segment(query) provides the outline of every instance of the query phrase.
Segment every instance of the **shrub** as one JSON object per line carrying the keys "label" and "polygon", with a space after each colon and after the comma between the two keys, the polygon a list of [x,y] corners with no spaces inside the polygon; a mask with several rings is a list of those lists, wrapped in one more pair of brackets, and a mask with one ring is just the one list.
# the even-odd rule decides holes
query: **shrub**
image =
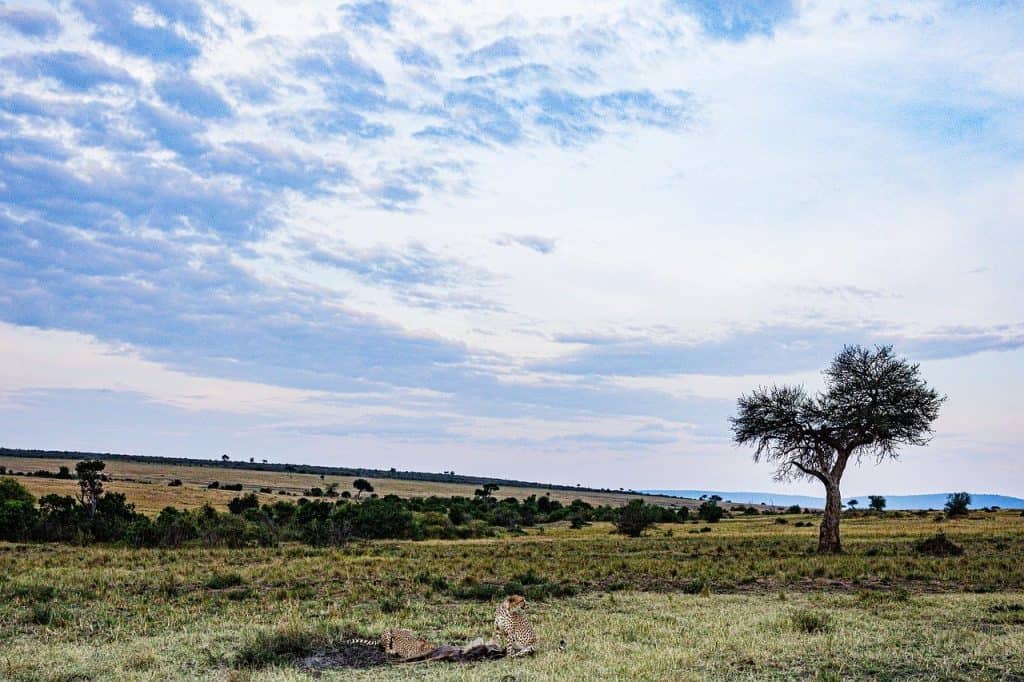
{"label": "shrub", "polygon": [[[372,498],[357,505],[347,505],[357,510],[352,523],[354,534],[361,538],[374,539],[407,539],[416,537],[418,527],[412,513],[407,507],[405,501],[392,494],[382,498]],[[346,509],[345,505],[338,509]]]}
{"label": "shrub", "polygon": [[11,478],[2,478],[0,481],[0,503],[8,501],[15,501],[26,502],[30,504],[34,504],[35,500],[34,496],[21,484],[17,481]]}
{"label": "shrub", "polygon": [[28,539],[38,517],[38,513],[35,507],[35,499],[28,490],[14,479],[4,478],[0,480],[0,540],[19,541]]}
{"label": "shrub", "polygon": [[963,554],[963,548],[949,540],[944,533],[940,532],[934,536],[918,543],[916,548],[919,553],[937,557],[958,556]]}
{"label": "shrub", "polygon": [[220,485],[218,481],[213,481],[207,486],[208,488],[209,489],[219,489]]}
{"label": "shrub", "polygon": [[649,527],[654,523],[650,507],[641,499],[634,499],[619,510],[619,515],[615,524],[618,532],[629,537],[639,537]]}
{"label": "shrub", "polygon": [[781,517],[779,517],[775,519],[775,523],[778,524],[788,524],[788,519]]}
{"label": "shrub", "polygon": [[966,492],[958,492],[948,495],[944,510],[949,517],[959,516],[967,516],[972,499],[970,494]]}
{"label": "shrub", "polygon": [[570,518],[570,528],[577,530],[581,529],[588,525],[589,525],[584,514],[580,513],[575,513]]}
{"label": "shrub", "polygon": [[701,504],[698,510],[698,518],[709,523],[717,523],[725,514],[725,510],[721,507],[712,499]]}
{"label": "shrub", "polygon": [[179,487],[183,485],[182,481],[179,479],[172,479],[168,484],[169,487]]}
{"label": "shrub", "polygon": [[260,505],[257,497],[254,493],[249,493],[242,497],[234,497],[228,504],[229,511],[233,514],[240,514],[249,509],[258,509]]}
{"label": "shrub", "polygon": [[455,526],[459,526],[465,523],[467,519],[467,515],[464,509],[460,507],[451,507],[448,512],[448,518],[451,524]]}

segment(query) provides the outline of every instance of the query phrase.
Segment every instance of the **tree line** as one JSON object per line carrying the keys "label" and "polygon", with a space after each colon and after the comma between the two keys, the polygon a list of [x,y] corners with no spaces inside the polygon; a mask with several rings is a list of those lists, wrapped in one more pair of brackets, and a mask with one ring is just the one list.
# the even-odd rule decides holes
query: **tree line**
{"label": "tree line", "polygon": [[[0,478],[0,540],[77,543],[118,542],[137,547],[178,547],[188,545],[219,547],[271,546],[283,541],[296,541],[314,545],[332,545],[358,539],[454,539],[492,536],[502,531],[514,532],[539,524],[567,521],[576,529],[595,521],[613,522],[623,534],[638,535],[653,523],[681,523],[691,518],[691,509],[659,507],[635,500],[625,507],[595,506],[578,499],[568,504],[535,494],[523,499],[495,497],[500,486],[487,483],[472,496],[402,498],[392,495],[381,497],[373,494],[360,500],[358,496],[374,490],[368,480],[355,481],[356,496],[273,501],[263,504],[257,494],[249,493],[231,499],[226,513],[207,505],[187,511],[168,506],[154,518],[138,512],[123,494],[104,490],[104,462],[95,459],[77,462],[75,474],[79,487],[77,496],[49,494],[37,499],[13,478]],[[692,516],[712,523],[729,513],[714,501],[706,501]]]}

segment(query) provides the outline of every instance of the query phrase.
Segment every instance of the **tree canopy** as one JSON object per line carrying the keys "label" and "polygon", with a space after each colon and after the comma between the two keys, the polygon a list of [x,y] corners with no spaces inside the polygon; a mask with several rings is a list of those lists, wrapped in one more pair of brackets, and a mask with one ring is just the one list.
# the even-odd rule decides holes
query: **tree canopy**
{"label": "tree canopy", "polygon": [[819,546],[820,551],[839,551],[838,514],[841,507],[839,483],[850,460],[859,463],[865,456],[878,462],[897,458],[901,446],[927,444],[931,439],[933,423],[945,398],[921,379],[919,366],[895,355],[891,346],[879,346],[872,349],[856,345],[845,347],[824,371],[824,389],[812,395],[802,386],[782,386],[762,387],[739,398],[737,414],[731,419],[734,443],[754,446],[754,460],[775,463],[775,478],[782,481],[804,478],[820,480],[826,486],[826,509]]}

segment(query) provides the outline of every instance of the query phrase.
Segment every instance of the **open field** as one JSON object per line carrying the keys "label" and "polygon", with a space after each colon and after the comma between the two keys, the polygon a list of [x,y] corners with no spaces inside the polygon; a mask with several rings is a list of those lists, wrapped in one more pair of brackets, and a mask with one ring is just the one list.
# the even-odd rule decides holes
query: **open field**
{"label": "open field", "polygon": [[[524,536],[481,540],[359,543],[336,549],[289,545],[264,549],[129,550],[121,547],[0,544],[0,678],[13,680],[160,679],[309,679],[280,655],[284,644],[327,648],[344,633],[372,633],[387,625],[403,625],[435,640],[460,643],[489,634],[494,605],[504,591],[524,592],[531,600],[530,614],[544,642],[535,658],[454,666],[439,664],[323,672],[328,679],[550,679],[558,677],[589,679],[1024,679],[1024,517],[1003,511],[936,523],[932,515],[865,517],[844,520],[845,555],[821,557],[813,552],[817,529],[776,523],[774,517],[737,518],[714,524],[661,525],[637,540],[611,534],[607,523],[574,531],[560,524],[531,530]],[[940,529],[965,550],[960,557],[921,556],[915,543]],[[566,639],[567,651],[558,651],[557,640]]]}
{"label": "open field", "polygon": [[[304,490],[339,483],[339,490],[351,490],[355,477],[327,476],[323,479],[312,474],[123,461],[108,460],[105,472],[113,478],[105,488],[111,492],[121,492],[142,513],[155,514],[168,505],[187,510],[208,503],[219,509],[226,509],[228,501],[242,493],[206,488],[211,481],[242,484],[246,493],[265,487],[271,488],[274,493],[263,495],[263,502],[289,498],[277,493],[284,491],[292,495],[301,495]],[[642,498],[650,503],[672,506],[696,506],[696,501],[664,496],[503,486],[497,496],[522,499],[534,494],[545,495],[564,504],[578,498],[594,505],[622,506],[630,499]],[[428,496],[472,496],[478,485],[394,479],[370,478],[378,495],[394,494],[401,497]],[[77,460],[57,458],[28,458],[0,456],[0,466],[5,466],[8,471],[29,472],[40,470],[56,472],[62,464],[73,471]],[[77,489],[76,481],[19,476],[19,481],[35,495],[40,496],[52,493],[73,494]],[[168,487],[168,482],[180,478],[182,487]]]}

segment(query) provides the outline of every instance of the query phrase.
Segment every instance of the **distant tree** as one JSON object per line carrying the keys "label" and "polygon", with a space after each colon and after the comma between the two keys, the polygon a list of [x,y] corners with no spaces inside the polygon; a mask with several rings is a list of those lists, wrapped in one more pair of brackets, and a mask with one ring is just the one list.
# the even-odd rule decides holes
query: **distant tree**
{"label": "distant tree", "polygon": [[869,505],[870,509],[877,512],[881,512],[885,509],[887,502],[885,497],[880,495],[869,495]]}
{"label": "distant tree", "polygon": [[785,509],[785,514],[798,514],[803,513],[799,505],[794,504]]}
{"label": "distant tree", "polygon": [[268,462],[268,460],[264,458],[260,461],[264,464],[267,464]]}
{"label": "distant tree", "polygon": [[856,499],[851,499],[847,502],[847,506],[852,510],[855,509],[859,505],[859,501]]}
{"label": "distant tree", "polygon": [[5,475],[7,474],[7,470],[5,466],[1,465],[0,466],[0,475]]}
{"label": "distant tree", "polygon": [[723,499],[720,495],[714,494],[707,498],[715,502],[719,502],[723,501]]}
{"label": "distant tree", "polygon": [[653,507],[645,504],[642,499],[634,499],[619,510],[619,514],[615,524],[618,532],[629,537],[638,537],[649,527],[654,523]]}
{"label": "distant tree", "polygon": [[776,480],[817,479],[826,487],[826,505],[820,529],[818,551],[822,553],[841,552],[839,525],[841,506],[840,481],[850,460],[858,464],[865,455],[878,461],[897,458],[902,445],[925,445],[930,441],[931,427],[945,398],[921,380],[919,366],[894,355],[890,345],[873,349],[847,345],[824,372],[825,389],[811,397],[803,387],[783,386],[761,388],[739,398],[737,415],[730,420],[736,444],[755,446],[754,460],[776,463]]}
{"label": "distant tree", "polygon": [[102,473],[106,464],[100,460],[83,460],[76,463],[76,472],[80,489],[79,500],[88,510],[90,519],[95,517],[98,502],[103,493]]}
{"label": "distant tree", "polygon": [[250,457],[249,461],[250,463],[254,463],[255,462],[255,458],[254,457]]}
{"label": "distant tree", "polygon": [[61,465],[55,477],[59,479],[71,479],[72,477],[70,470],[67,466]]}
{"label": "distant tree", "polygon": [[219,489],[220,485],[219,481],[213,481],[209,484],[208,485],[208,489]]}
{"label": "distant tree", "polygon": [[956,492],[948,495],[945,505],[945,511],[948,516],[967,516],[969,508],[972,502],[972,498],[970,494],[966,492]]}
{"label": "distant tree", "polygon": [[702,503],[698,509],[698,518],[711,523],[716,523],[725,516],[725,509],[719,506],[715,500],[709,500]]}
{"label": "distant tree", "polygon": [[223,454],[221,457],[222,461],[225,462],[229,461],[230,458],[229,457],[227,454]]}
{"label": "distant tree", "polygon": [[500,489],[497,484],[489,483],[482,486],[482,487],[474,491],[474,496],[479,497],[485,500],[492,497],[493,493]]}
{"label": "distant tree", "polygon": [[347,499],[351,498],[351,493],[346,490],[341,492],[341,496],[343,499]]}
{"label": "distant tree", "polygon": [[373,493],[374,489],[373,485],[368,480],[361,478],[353,480],[353,487],[357,490],[356,499],[359,499],[362,493]]}
{"label": "distant tree", "polygon": [[234,497],[228,504],[229,511],[233,514],[240,514],[249,509],[259,509],[259,498],[253,493],[249,493],[241,497]]}
{"label": "distant tree", "polygon": [[181,479],[172,479],[168,484],[169,487],[178,487],[182,486],[182,482]]}
{"label": "distant tree", "polygon": [[333,483],[328,484],[325,491],[325,495],[328,497],[337,497],[338,495],[337,489],[340,485],[336,482],[331,482]]}

